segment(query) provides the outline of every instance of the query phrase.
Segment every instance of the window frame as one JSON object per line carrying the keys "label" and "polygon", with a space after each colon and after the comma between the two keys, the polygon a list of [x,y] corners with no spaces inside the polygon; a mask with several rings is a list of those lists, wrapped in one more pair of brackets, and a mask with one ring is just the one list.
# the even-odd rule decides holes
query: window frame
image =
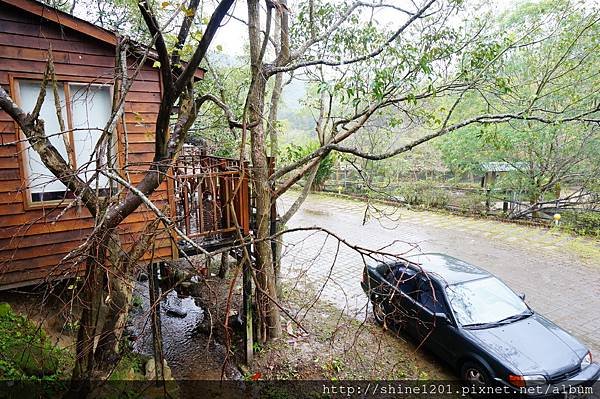
{"label": "window frame", "polygon": [[[433,314],[438,313],[443,313],[449,316],[449,307],[445,298],[442,288],[433,278],[420,275],[418,285],[418,295],[416,301],[419,305],[428,311]],[[422,298],[423,294],[426,290],[432,294],[432,299],[434,298],[433,293],[435,290],[435,303],[443,307],[443,311],[436,312],[429,308],[423,303]]]}
{"label": "window frame", "polygon": [[[396,286],[398,291],[402,292],[405,296],[416,302],[418,297],[419,272],[405,265],[398,267],[404,269],[400,274],[405,278],[401,281],[396,280],[393,285]],[[410,280],[410,284],[414,284],[415,290],[408,292],[403,289],[403,285],[407,284]]]}
{"label": "window frame", "polygon": [[[36,210],[46,208],[50,206],[54,208],[60,208],[68,206],[74,199],[65,197],[57,200],[35,201],[32,200],[32,194],[29,184],[29,169],[27,165],[27,149],[30,145],[27,139],[16,121],[14,121],[15,129],[15,135],[17,142],[17,155],[20,175],[20,179],[23,184],[19,191],[23,193],[23,204],[25,210]],[[111,100],[114,94],[114,87],[112,79],[100,78],[93,78],[56,74],[56,78],[57,82],[64,85],[66,116],[65,120],[70,130],[73,123],[72,118],[70,84],[87,84],[108,87]],[[39,82],[43,81],[44,73],[9,73],[9,89],[16,104],[20,106],[22,104],[20,93],[19,80],[33,80]],[[122,136],[124,131],[122,125],[124,123],[123,116],[117,121],[115,130],[116,136],[116,143],[117,167],[122,170]],[[74,133],[71,129],[69,133],[69,139],[72,147],[74,150]],[[72,160],[69,158],[69,162],[77,167],[77,159]],[[44,101],[48,101],[47,97]]]}

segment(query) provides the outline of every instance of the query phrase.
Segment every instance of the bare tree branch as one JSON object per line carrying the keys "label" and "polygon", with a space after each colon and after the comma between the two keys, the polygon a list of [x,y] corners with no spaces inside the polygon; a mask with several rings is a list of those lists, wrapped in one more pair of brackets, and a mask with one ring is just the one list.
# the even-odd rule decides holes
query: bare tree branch
{"label": "bare tree branch", "polygon": [[[334,66],[347,65],[363,61],[377,56],[380,54],[407,29],[410,25],[424,14],[436,1],[437,0],[430,0],[423,6],[404,23],[399,28],[395,33],[388,38],[384,44],[367,54],[351,59],[338,61],[336,60],[326,60],[322,59],[299,62],[295,64],[277,67],[272,67],[268,69],[267,73],[269,76],[281,72],[287,72],[301,68],[318,65]],[[296,59],[295,55],[300,56],[295,53],[290,59]]]}

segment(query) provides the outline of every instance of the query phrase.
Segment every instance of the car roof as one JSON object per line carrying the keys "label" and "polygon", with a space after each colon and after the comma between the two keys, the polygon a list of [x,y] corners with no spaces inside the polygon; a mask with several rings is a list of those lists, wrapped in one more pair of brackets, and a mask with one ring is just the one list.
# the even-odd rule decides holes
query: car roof
{"label": "car roof", "polygon": [[420,269],[429,274],[443,284],[454,284],[478,279],[486,277],[493,276],[490,273],[478,267],[456,258],[444,254],[436,253],[425,253],[407,257],[406,259],[416,264],[411,267]]}

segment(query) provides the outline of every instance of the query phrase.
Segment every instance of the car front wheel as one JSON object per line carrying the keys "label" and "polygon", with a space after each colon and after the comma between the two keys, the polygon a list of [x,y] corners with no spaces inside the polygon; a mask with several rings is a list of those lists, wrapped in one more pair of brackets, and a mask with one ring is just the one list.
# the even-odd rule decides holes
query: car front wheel
{"label": "car front wheel", "polygon": [[385,322],[386,314],[384,307],[381,300],[373,300],[372,303],[373,313],[375,320],[378,324],[383,326]]}
{"label": "car front wheel", "polygon": [[483,387],[489,386],[490,380],[487,373],[484,368],[484,367],[477,363],[469,361],[464,364],[461,369],[461,376],[464,382],[473,387],[477,390],[478,388]]}

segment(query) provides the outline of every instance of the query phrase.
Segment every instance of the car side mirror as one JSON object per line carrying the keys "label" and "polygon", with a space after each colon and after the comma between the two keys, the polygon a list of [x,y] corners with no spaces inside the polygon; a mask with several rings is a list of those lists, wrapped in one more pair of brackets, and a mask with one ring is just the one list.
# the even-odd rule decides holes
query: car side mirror
{"label": "car side mirror", "polygon": [[448,317],[446,313],[440,312],[438,312],[433,314],[437,324],[438,323],[448,324],[450,323],[450,319]]}
{"label": "car side mirror", "polygon": [[519,293],[519,296],[524,302],[526,297],[525,293],[521,293],[520,295]]}

